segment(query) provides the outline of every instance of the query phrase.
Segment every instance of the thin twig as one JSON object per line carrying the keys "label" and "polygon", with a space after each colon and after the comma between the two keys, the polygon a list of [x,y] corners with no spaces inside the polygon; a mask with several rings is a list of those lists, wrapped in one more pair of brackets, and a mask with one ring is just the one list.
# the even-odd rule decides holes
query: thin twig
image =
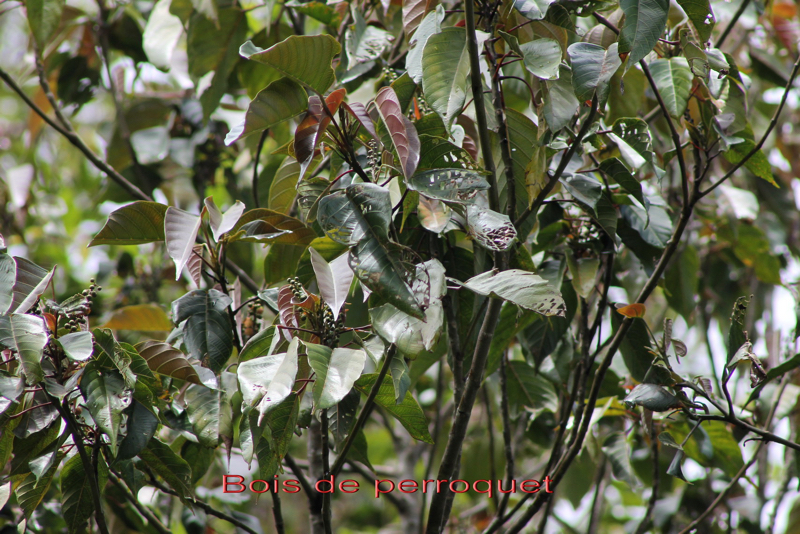
{"label": "thin twig", "polygon": [[269,130],[265,129],[260,136],[255,155],[253,164],[252,191],[255,208],[260,208],[258,187],[259,183],[258,166],[261,153],[265,141],[268,134]]}
{"label": "thin twig", "polygon": [[651,451],[653,466],[653,475],[652,492],[644,516],[636,529],[635,534],[645,534],[650,524],[652,515],[658,498],[659,480],[660,476],[659,453],[659,443],[655,431],[655,422],[651,420],[650,430],[651,444]]}
{"label": "thin twig", "polygon": [[750,3],[750,0],[742,0],[742,2],[729,23],[717,41],[716,48],[721,48],[733,28]]}
{"label": "thin twig", "polygon": [[114,471],[110,471],[110,478],[114,484],[118,486],[126,498],[136,509],[143,517],[145,517],[150,525],[161,534],[171,534],[171,532],[155,515],[150,509],[143,505],[141,503],[119,476]]}

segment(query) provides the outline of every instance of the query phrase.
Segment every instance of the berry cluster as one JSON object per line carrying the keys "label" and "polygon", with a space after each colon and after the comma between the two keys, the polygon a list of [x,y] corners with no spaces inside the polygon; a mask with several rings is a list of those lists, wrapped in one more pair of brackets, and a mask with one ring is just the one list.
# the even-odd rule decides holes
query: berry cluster
{"label": "berry cluster", "polygon": [[90,314],[94,297],[102,290],[102,286],[97,285],[95,279],[91,278],[89,289],[84,289],[80,295],[80,301],[78,305],[73,307],[65,307],[62,312],[66,321],[64,327],[71,332],[76,332],[81,330],[85,322],[85,317]]}

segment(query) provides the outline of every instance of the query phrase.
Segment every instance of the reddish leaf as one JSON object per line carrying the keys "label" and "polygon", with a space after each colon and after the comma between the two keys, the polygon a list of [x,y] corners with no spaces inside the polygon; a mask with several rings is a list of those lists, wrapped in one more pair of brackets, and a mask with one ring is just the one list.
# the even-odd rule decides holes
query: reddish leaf
{"label": "reddish leaf", "polygon": [[627,305],[617,308],[617,312],[626,317],[633,318],[640,318],[644,317],[646,310],[645,306],[643,304],[635,303],[633,304]]}
{"label": "reddish leaf", "polygon": [[351,104],[345,103],[343,105],[345,110],[349,112],[352,116],[356,118],[362,126],[374,139],[379,140],[374,124],[365,107],[362,103],[356,102]]}
{"label": "reddish leaf", "polygon": [[[300,180],[313,159],[315,151],[334,115],[338,110],[346,94],[346,89],[342,88],[329,94],[326,98],[324,107],[319,96],[313,94],[309,99],[309,108],[304,118],[298,126],[295,133],[294,148],[295,157],[301,165]],[[330,114],[326,110],[326,106]]]}
{"label": "reddish leaf", "polygon": [[382,118],[389,132],[401,164],[404,176],[408,179],[414,174],[420,157],[420,141],[415,127],[404,115],[396,93],[391,87],[384,87],[374,99]]}

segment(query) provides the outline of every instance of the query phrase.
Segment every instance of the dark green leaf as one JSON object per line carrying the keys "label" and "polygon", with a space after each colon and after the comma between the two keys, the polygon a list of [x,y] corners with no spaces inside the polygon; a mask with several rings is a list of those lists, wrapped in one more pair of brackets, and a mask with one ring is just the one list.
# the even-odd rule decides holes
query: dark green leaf
{"label": "dark green leaf", "polygon": [[86,366],[81,381],[81,389],[86,400],[86,404],[95,422],[103,433],[109,438],[109,446],[113,455],[116,455],[118,447],[118,438],[122,417],[122,413],[131,403],[131,390],[127,388],[121,377],[113,371],[101,370],[97,364],[91,363]]}
{"label": "dark green leaf", "polygon": [[40,49],[44,49],[61,22],[61,18],[65,3],[65,0],[29,0],[25,5],[25,9],[30,27],[37,44]]}
{"label": "dark green leaf", "polygon": [[514,409],[521,411],[524,407],[538,412],[544,410],[555,413],[558,409],[557,402],[558,396],[550,381],[525,362],[515,360],[508,362],[507,373],[509,403]]}
{"label": "dark green leaf", "polygon": [[625,22],[620,31],[619,46],[619,55],[628,54],[628,62],[626,66],[626,70],[647,56],[657,43],[666,27],[670,4],[669,0],[620,0],[620,6],[625,14]]}
{"label": "dark green leaf", "polygon": [[186,391],[186,410],[196,436],[201,445],[210,448],[217,448],[221,434],[231,433],[231,409],[223,391],[208,388],[202,385],[192,384]]}
{"label": "dark green leaf", "polygon": [[118,245],[128,245],[141,244],[164,240],[164,218],[168,207],[160,203],[144,201],[137,201],[116,210],[110,214],[106,223],[99,233],[90,241],[89,246],[109,244]]}
{"label": "dark green leaf", "polygon": [[356,420],[356,415],[360,399],[360,394],[356,389],[352,389],[338,404],[328,409],[328,414],[329,428],[334,438],[336,450],[340,450],[340,448],[347,438],[352,430]]}
{"label": "dark green leaf", "polygon": [[215,372],[219,372],[224,366],[231,354],[233,346],[233,334],[232,327],[228,313],[228,308],[231,303],[231,298],[221,292],[214,289],[207,290],[195,290],[174,301],[172,305],[173,320],[178,324],[186,321],[184,328],[184,340],[187,349],[191,355],[201,361]]}
{"label": "dark green leaf", "polygon": [[270,439],[264,437],[260,440],[257,451],[260,479],[271,480],[274,474],[278,471],[281,461],[288,451],[289,445],[293,436],[298,417],[301,398],[297,394],[292,393],[273,409],[266,418]]}
{"label": "dark green leaf", "polygon": [[[95,508],[91,486],[95,473],[86,473],[80,455],[76,454],[65,463],[61,476],[62,495],[61,504],[63,516],[70,533],[82,531],[84,523],[94,514]],[[108,477],[108,468],[103,459],[100,455],[98,459],[96,483],[101,490],[105,487]]]}
{"label": "dark green leaf", "polygon": [[[642,319],[636,319],[628,330],[620,346],[620,351],[626,366],[632,377],[638,382],[644,381],[654,357],[651,352],[649,335],[646,327]],[[622,315],[612,310],[611,314],[612,324],[612,328],[615,332],[622,323],[623,319]]]}
{"label": "dark green leaf", "polygon": [[600,166],[600,170],[621,186],[645,207],[648,205],[643,195],[641,184],[630,172],[618,158],[609,158],[601,162]]}
{"label": "dark green leaf", "polygon": [[649,66],[657,88],[665,104],[667,110],[672,117],[678,120],[682,118],[688,102],[692,86],[693,75],[686,59],[681,57],[676,57],[669,59],[658,59],[651,62]]}
{"label": "dark green leaf", "polygon": [[579,108],[579,103],[575,95],[575,91],[572,80],[572,70],[567,66],[563,64],[559,66],[559,71],[558,79],[548,81],[544,84],[546,97],[544,99],[544,114],[547,124],[554,133],[569,125],[575,114]]}
{"label": "dark green leaf", "polygon": [[574,43],[568,49],[568,54],[570,58],[572,69],[572,82],[578,102],[589,102],[596,93],[600,102],[604,101],[609,91],[609,82],[621,64],[616,43],[611,45],[607,51],[601,46],[588,43]]}
{"label": "dark green leaf", "polygon": [[[385,377],[379,388],[375,402],[398,420],[414,439],[428,443],[434,443],[428,431],[428,424],[424,414],[416,400],[412,397],[411,392],[407,391],[401,403],[397,403],[395,397],[395,390],[391,377]],[[366,374],[356,381],[355,386],[362,394],[368,395],[377,380],[378,374]]]}
{"label": "dark green leaf", "polygon": [[127,424],[127,434],[121,442],[118,453],[116,457],[116,462],[136,457],[147,445],[153,437],[158,426],[159,422],[158,418],[152,413],[151,409],[134,399],[132,409],[128,415]]}
{"label": "dark green leaf", "polygon": [[192,496],[192,470],[188,463],[178,455],[168,446],[157,439],[153,437],[146,447],[138,455],[155,474],[163,478],[167,483],[178,495],[180,499],[186,503],[186,498]]}
{"label": "dark green leaf", "polygon": [[556,0],[514,0],[514,7],[518,10],[521,15],[530,20],[540,20],[544,19],[549,7]]}
{"label": "dark green leaf", "polygon": [[32,384],[42,381],[44,375],[41,364],[44,348],[47,344],[48,340],[45,323],[41,317],[24,314],[14,314],[9,316],[0,316],[0,345],[17,352],[28,383]]}
{"label": "dark green leaf", "polygon": [[0,253],[0,314],[6,314],[9,310],[12,304],[14,296],[13,292],[13,288],[16,278],[16,263],[13,257],[4,253]]}

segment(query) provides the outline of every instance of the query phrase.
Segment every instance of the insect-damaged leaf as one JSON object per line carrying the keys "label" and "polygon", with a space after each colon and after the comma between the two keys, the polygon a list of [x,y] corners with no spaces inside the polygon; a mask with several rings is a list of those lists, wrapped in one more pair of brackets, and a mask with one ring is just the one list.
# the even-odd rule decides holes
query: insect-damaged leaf
{"label": "insect-damaged leaf", "polygon": [[407,183],[407,187],[412,190],[417,191],[428,198],[464,204],[472,202],[480,190],[489,190],[489,184],[482,172],[456,168],[442,168],[416,173]]}
{"label": "insect-damaged leaf", "polygon": [[503,299],[526,309],[548,316],[565,316],[565,304],[560,292],[548,284],[546,280],[533,273],[517,269],[511,269],[504,271],[489,271],[469,279],[461,285],[478,294]]}
{"label": "insect-damaged leaf", "polygon": [[495,251],[504,251],[510,248],[517,236],[516,229],[508,216],[476,205],[469,205],[467,209],[467,219],[468,233],[484,248]]}

